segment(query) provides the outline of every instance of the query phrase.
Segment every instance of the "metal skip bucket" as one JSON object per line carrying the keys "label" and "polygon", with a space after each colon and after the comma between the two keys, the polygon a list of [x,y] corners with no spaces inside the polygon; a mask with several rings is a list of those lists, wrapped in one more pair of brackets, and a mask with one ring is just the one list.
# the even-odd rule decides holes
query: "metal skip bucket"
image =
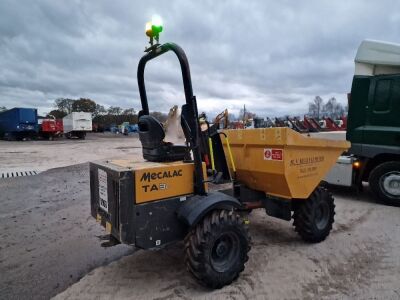
{"label": "metal skip bucket", "polygon": [[[304,136],[289,128],[269,128],[234,130],[224,130],[223,132],[227,135],[231,150],[234,164],[228,159],[228,163],[232,174],[234,166],[236,170],[236,178],[250,188],[261,191],[273,196],[290,199],[294,198],[303,199],[308,198],[334,164],[339,156],[350,147],[350,143],[346,141],[321,139]],[[222,138],[227,158],[229,154],[226,139]]]}

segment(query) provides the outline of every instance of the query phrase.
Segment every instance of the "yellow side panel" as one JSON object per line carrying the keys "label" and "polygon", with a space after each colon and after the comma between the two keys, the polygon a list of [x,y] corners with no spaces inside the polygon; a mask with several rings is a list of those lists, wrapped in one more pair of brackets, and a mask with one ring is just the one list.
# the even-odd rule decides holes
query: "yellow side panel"
{"label": "yellow side panel", "polygon": [[[238,181],[253,189],[265,192],[270,195],[285,198],[307,199],[312,192],[332,167],[341,153],[350,147],[350,143],[346,141],[319,139],[304,136],[288,128],[278,128],[224,130],[228,137],[233,156]],[[229,155],[225,139],[223,140],[225,153]],[[231,171],[233,168],[232,163],[228,160]]]}
{"label": "yellow side panel", "polygon": [[152,167],[144,169],[137,169],[135,172],[135,198],[137,204],[172,197],[190,194],[192,194],[194,189],[194,165],[191,163],[177,163],[169,164],[160,164],[156,167]]}

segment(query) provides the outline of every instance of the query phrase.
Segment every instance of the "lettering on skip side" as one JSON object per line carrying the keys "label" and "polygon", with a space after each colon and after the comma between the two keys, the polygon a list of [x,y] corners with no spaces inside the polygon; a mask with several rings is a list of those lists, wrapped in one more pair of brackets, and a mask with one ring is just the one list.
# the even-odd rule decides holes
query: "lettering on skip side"
{"label": "lettering on skip side", "polygon": [[177,169],[179,170],[174,170],[155,172],[144,172],[140,180],[141,183],[149,183],[147,184],[142,184],[142,189],[143,187],[144,192],[149,192],[168,189],[168,185],[165,183],[160,183],[156,184],[151,182],[155,180],[160,180],[177,177],[182,177],[183,173],[182,169]]}
{"label": "lettering on skip side", "polygon": [[290,166],[297,166],[301,165],[312,164],[322,162],[324,161],[324,156],[314,156],[310,157],[296,158],[290,161]]}
{"label": "lettering on skip side", "polygon": [[322,162],[326,159],[325,158],[324,156],[309,156],[311,157],[296,158],[291,160],[290,163],[290,167],[298,167],[299,174],[297,178],[304,178],[316,176],[318,175],[318,171],[317,164]]}

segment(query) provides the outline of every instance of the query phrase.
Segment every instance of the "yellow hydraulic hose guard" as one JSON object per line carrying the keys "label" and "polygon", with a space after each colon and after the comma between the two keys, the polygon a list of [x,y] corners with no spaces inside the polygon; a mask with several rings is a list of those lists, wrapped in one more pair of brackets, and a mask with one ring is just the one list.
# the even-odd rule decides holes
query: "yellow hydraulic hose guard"
{"label": "yellow hydraulic hose guard", "polygon": [[213,147],[211,138],[208,138],[210,153],[211,165],[213,173],[215,170],[215,163],[214,158]]}

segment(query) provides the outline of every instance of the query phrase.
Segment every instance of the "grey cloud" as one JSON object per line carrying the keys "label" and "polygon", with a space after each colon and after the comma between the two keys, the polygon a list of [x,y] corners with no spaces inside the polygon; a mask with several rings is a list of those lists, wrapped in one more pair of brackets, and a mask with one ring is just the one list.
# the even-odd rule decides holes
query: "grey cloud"
{"label": "grey cloud", "polygon": [[[41,112],[50,110],[54,99],[58,97],[90,97],[99,103],[106,105],[132,106],[138,109],[140,104],[136,80],[136,66],[147,43],[144,33],[144,24],[154,12],[163,16],[165,27],[161,40],[177,42],[186,50],[191,66],[194,91],[198,97],[199,109],[214,113],[227,107],[236,112],[245,104],[251,110],[263,115],[301,114],[307,110],[307,103],[317,95],[324,97],[336,96],[338,100],[344,103],[351,84],[354,54],[362,39],[369,38],[399,42],[400,29],[398,25],[400,18],[398,1],[390,0],[376,2],[354,1],[341,2],[315,1],[163,1],[86,1],[82,0],[62,1],[43,0],[35,1],[19,1],[5,0],[0,2],[0,105],[39,107]],[[173,55],[167,55],[149,64],[146,71],[146,82],[151,107],[165,111],[175,103],[183,103],[182,82],[178,64]]]}

